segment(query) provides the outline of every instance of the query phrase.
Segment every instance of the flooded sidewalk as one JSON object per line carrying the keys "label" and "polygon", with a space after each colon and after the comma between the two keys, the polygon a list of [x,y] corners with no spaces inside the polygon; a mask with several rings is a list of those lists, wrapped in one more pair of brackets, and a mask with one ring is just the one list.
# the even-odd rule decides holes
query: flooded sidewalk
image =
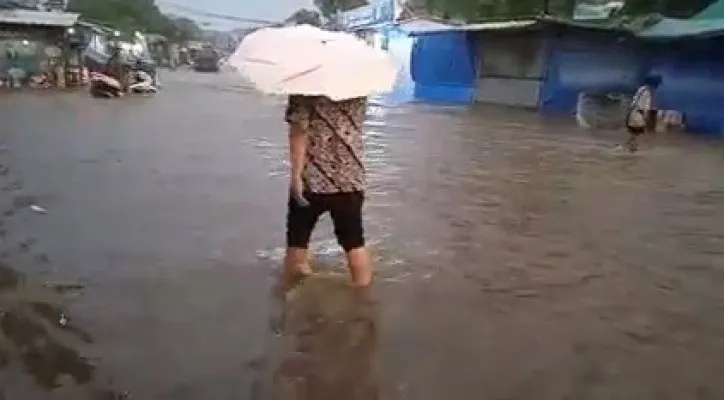
{"label": "flooded sidewalk", "polygon": [[[344,288],[344,273],[328,220],[323,220],[316,238],[318,276],[280,302],[271,292],[283,249],[286,178],[286,136],[281,102],[246,91],[220,90],[224,78],[204,77],[202,84],[180,75],[166,78],[164,91],[152,99],[131,99],[115,105],[72,94],[55,97],[28,94],[0,101],[5,126],[0,136],[2,176],[2,211],[0,319],[0,393],[8,399],[80,399],[103,395],[139,399],[498,399],[502,400],[621,399],[719,399],[724,397],[724,252],[724,189],[722,143],[686,136],[658,136],[642,143],[639,155],[620,154],[612,149],[624,133],[583,131],[566,122],[546,120],[532,114],[497,108],[469,109],[415,105],[370,108],[366,129],[369,178],[367,229],[379,269],[375,289],[361,299]],[[22,356],[53,348],[43,363],[46,369],[41,375]],[[33,343],[9,332],[8,323],[41,332]],[[79,285],[60,294],[51,284],[60,282]],[[25,276],[26,290],[10,284],[12,276]]]}

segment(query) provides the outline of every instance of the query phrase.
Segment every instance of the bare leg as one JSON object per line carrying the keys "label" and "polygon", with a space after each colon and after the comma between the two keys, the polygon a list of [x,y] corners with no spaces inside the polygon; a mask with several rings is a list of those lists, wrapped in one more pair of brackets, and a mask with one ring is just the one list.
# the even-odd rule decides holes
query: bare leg
{"label": "bare leg", "polygon": [[630,152],[635,152],[638,150],[638,146],[637,135],[631,134],[629,138],[625,143]]}
{"label": "bare leg", "polygon": [[285,273],[293,275],[310,275],[313,273],[309,264],[308,255],[308,249],[303,248],[289,247],[286,251],[284,262]]}
{"label": "bare leg", "polygon": [[303,248],[288,247],[286,251],[286,254],[284,259],[283,272],[280,276],[280,289],[286,291],[294,287],[306,278],[313,274],[308,261],[308,250]]}
{"label": "bare leg", "polygon": [[366,247],[358,247],[360,248],[353,249],[347,252],[347,260],[353,286],[360,287],[367,287],[372,283],[373,273],[373,269],[371,257]]}

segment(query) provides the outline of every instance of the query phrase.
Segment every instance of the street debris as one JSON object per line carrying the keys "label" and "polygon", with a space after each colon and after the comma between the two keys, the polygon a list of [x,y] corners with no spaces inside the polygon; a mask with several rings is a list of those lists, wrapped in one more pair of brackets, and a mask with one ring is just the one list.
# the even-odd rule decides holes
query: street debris
{"label": "street debris", "polygon": [[83,290],[85,287],[85,285],[81,283],[67,282],[45,282],[43,285],[44,287],[52,290],[58,293],[64,294],[68,292],[71,292]]}
{"label": "street debris", "polygon": [[45,214],[49,211],[47,209],[35,204],[32,204],[28,207],[33,211],[41,214]]}

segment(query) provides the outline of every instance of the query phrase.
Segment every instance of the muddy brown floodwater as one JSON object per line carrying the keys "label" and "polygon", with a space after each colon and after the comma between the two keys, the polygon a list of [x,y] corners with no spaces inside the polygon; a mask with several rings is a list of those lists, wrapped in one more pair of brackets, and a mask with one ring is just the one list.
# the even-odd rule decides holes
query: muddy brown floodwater
{"label": "muddy brown floodwater", "polygon": [[0,397],[8,400],[110,398],[153,399],[330,399],[651,400],[724,399],[724,147],[721,142],[689,136],[660,135],[643,142],[640,154],[627,156],[612,149],[621,133],[583,131],[565,121],[547,120],[525,112],[490,107],[464,108],[416,105],[370,107],[366,126],[370,181],[367,228],[378,265],[378,281],[371,294],[347,291],[328,220],[323,221],[315,238],[319,274],[280,301],[271,290],[282,252],[286,161],[282,103],[231,84],[229,76],[167,73],[164,90],[157,98],[102,102],[77,94],[21,94],[0,98],[2,185],[0,317]]}

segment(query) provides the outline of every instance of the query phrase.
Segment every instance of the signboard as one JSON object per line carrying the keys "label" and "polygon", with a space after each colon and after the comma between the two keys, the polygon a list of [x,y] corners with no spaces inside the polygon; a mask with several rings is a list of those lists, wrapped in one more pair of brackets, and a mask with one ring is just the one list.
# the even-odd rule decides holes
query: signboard
{"label": "signboard", "polygon": [[606,2],[593,2],[584,0],[578,2],[574,10],[573,19],[576,20],[603,20],[611,17],[611,15],[624,7],[625,1],[613,0]]}
{"label": "signboard", "polygon": [[395,0],[373,0],[369,5],[357,8],[341,13],[339,17],[341,25],[347,29],[357,29],[380,24],[390,23],[394,22],[395,16]]}
{"label": "signboard", "polygon": [[67,7],[67,1],[65,0],[45,0],[42,4],[44,8],[45,9],[51,11],[65,11]]}

